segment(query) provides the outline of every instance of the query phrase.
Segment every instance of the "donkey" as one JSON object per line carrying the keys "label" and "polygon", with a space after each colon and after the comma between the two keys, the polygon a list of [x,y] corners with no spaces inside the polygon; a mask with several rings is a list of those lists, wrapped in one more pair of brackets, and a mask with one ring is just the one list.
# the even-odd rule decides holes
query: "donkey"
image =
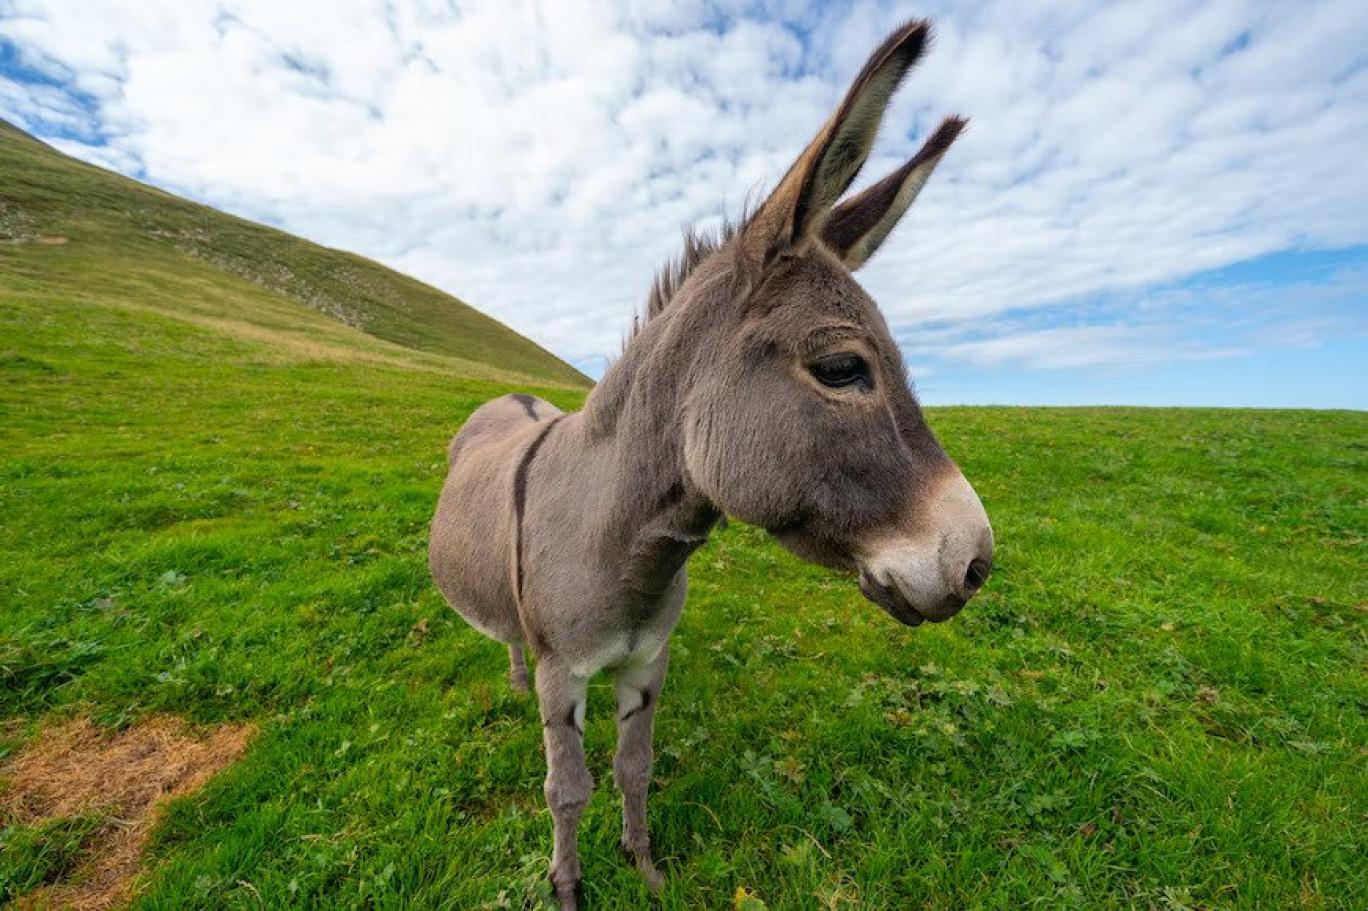
{"label": "donkey", "polygon": [[622,850],[654,890],[662,885],[647,836],[646,797],[653,762],[652,725],[668,663],[668,640],[685,604],[687,559],[724,515],[763,527],[800,558],[858,573],[860,592],[905,625],[949,619],[987,580],[994,539],[981,501],[930,431],[908,384],[900,353],[880,312],[851,275],[878,250],[963,127],[963,119],[948,117],[910,160],[878,183],[837,205],[867,157],[891,94],[929,43],[929,23],[914,20],[895,30],[871,56],[838,108],[764,202],[740,223],[709,239],[686,232],[686,252],[657,276],[643,319],[580,411],[568,414],[529,394],[504,396],[477,409],[449,445],[450,470],[430,530],[430,569],[449,604],[478,630],[509,646],[512,687],[527,691],[526,646],[536,655],[535,681],[548,768],[544,789],[555,827],[549,877],[562,908],[577,908],[581,872],[575,833],[593,786],[582,749],[587,680],[603,669],[615,675],[618,739],[612,774],[623,799]]}

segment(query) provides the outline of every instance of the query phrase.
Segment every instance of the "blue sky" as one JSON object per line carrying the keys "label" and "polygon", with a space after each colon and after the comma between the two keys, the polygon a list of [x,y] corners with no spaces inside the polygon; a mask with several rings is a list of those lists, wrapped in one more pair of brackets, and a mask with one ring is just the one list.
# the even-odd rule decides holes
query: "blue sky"
{"label": "blue sky", "polygon": [[[957,357],[938,356],[938,344],[918,344],[918,328],[910,329],[899,339],[922,370],[916,378],[919,392],[927,401],[961,403],[1116,404],[1264,407],[1364,408],[1368,400],[1368,350],[1363,333],[1368,310],[1368,247],[1359,246],[1335,250],[1288,250],[1125,292],[1091,294],[1053,308],[1006,315],[1020,331],[988,331],[981,336],[986,350],[957,350]],[[1159,326],[1139,315],[1148,311],[1166,318]],[[1057,335],[1076,332],[1076,345]],[[961,369],[958,362],[967,357],[974,369]],[[1047,344],[1029,344],[1042,333]]]}
{"label": "blue sky", "polygon": [[456,293],[596,376],[615,352],[657,264],[676,250],[682,223],[712,224],[776,180],[819,125],[877,40],[905,17],[924,14],[936,21],[937,43],[895,100],[859,187],[897,166],[945,113],[967,114],[972,122],[903,223],[859,277],[884,310],[926,402],[1368,407],[1368,66],[1368,4],[1353,2],[958,2],[894,3],[556,2],[265,2],[261,0],[0,0],[0,114],[70,153],[209,204],[372,257]]}

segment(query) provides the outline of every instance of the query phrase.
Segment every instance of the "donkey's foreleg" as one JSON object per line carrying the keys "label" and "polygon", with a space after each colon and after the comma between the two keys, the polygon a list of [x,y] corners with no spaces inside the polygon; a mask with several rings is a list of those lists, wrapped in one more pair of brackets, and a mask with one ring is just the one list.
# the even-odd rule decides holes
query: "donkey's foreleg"
{"label": "donkey's foreleg", "polygon": [[668,665],[668,644],[650,664],[634,668],[625,668],[616,675],[616,687],[618,706],[618,744],[614,764],[614,780],[623,797],[623,827],[622,848],[653,891],[663,886],[663,877],[653,864],[647,824],[646,798],[653,765],[653,719]]}
{"label": "donkey's foreleg", "polygon": [[526,662],[522,643],[509,644],[510,669],[509,676],[511,688],[517,693],[524,694],[528,692],[529,686],[528,670]]}
{"label": "donkey's foreleg", "polygon": [[592,792],[593,781],[587,770],[583,745],[583,732],[587,679],[574,675],[550,657],[539,662],[535,680],[544,732],[544,743],[548,769],[544,791],[554,822],[554,844],[549,876],[562,909],[577,909],[581,873],[576,837],[579,820]]}

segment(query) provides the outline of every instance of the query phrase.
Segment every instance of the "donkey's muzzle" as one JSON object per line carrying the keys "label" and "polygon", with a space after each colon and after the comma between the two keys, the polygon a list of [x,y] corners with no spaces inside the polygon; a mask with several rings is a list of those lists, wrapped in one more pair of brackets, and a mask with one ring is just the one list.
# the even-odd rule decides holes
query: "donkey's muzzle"
{"label": "donkey's muzzle", "polygon": [[945,595],[937,602],[915,607],[895,585],[881,583],[863,569],[860,574],[860,591],[866,598],[879,606],[895,619],[908,626],[917,626],[926,621],[941,622],[954,616],[966,605],[972,594],[962,595],[952,593]]}
{"label": "donkey's muzzle", "polygon": [[861,593],[902,623],[915,626],[927,619],[937,623],[956,615],[985,583],[991,571],[994,545],[992,531],[980,500],[957,470],[933,493],[914,521],[909,520],[910,532],[885,534],[865,546],[858,558]]}
{"label": "donkey's muzzle", "polygon": [[868,599],[883,609],[892,617],[909,626],[917,626],[924,622],[927,618],[908,602],[895,587],[879,582],[866,570],[860,569],[860,591]]}

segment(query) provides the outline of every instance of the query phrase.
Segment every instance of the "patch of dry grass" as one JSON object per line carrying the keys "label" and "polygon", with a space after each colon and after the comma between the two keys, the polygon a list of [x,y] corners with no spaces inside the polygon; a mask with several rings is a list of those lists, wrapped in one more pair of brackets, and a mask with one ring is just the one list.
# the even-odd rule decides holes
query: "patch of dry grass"
{"label": "patch of dry grass", "polygon": [[97,812],[109,818],[88,841],[85,858],[67,879],[29,893],[16,903],[23,908],[69,908],[89,911],[113,907],[129,898],[144,847],[165,802],[193,793],[243,753],[255,730],[251,725],[226,725],[199,730],[172,716],[160,715],[115,733],[101,728],[82,717],[47,728],[0,769],[5,788],[0,794],[0,814],[8,825],[30,825]]}

